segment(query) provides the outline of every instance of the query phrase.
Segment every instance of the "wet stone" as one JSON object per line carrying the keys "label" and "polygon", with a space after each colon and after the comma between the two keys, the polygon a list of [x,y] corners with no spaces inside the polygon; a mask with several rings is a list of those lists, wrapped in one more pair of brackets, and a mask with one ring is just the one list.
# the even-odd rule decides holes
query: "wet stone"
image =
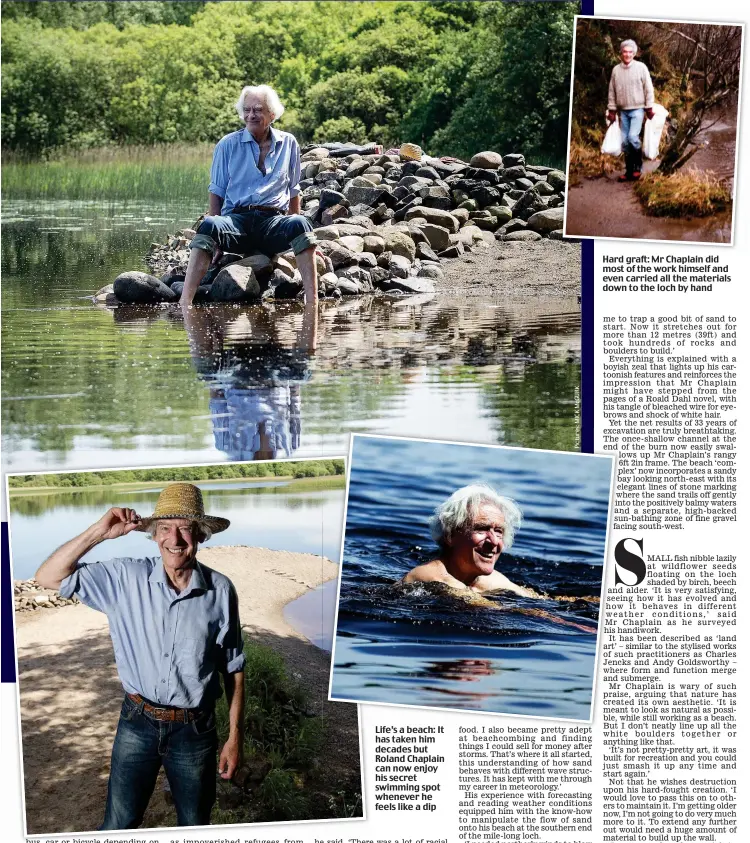
{"label": "wet stone", "polygon": [[131,271],[120,274],[113,283],[113,290],[119,301],[126,303],[156,303],[173,301],[177,299],[177,295],[165,284],[157,278],[144,272]]}
{"label": "wet stone", "polygon": [[212,301],[237,302],[246,302],[255,301],[260,298],[261,290],[259,282],[251,266],[243,266],[239,264],[233,264],[222,269],[211,286],[210,291]]}

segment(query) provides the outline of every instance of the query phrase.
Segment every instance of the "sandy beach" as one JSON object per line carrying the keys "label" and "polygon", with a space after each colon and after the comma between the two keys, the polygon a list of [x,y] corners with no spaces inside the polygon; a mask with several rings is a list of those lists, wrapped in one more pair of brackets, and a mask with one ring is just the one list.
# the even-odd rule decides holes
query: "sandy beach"
{"label": "sandy beach", "polygon": [[[116,670],[106,616],[80,604],[16,614],[16,634],[21,707],[27,831],[31,835],[95,830],[101,821],[105,804],[110,753],[123,696]],[[248,547],[219,547],[200,550],[198,560],[229,576],[237,589],[242,626],[247,640],[265,644],[283,656],[289,670],[309,691],[313,711],[326,717],[326,740],[321,752],[320,778],[358,775],[359,743],[357,711],[355,705],[327,702],[330,655],[317,648],[285,622],[282,609],[288,603],[338,575],[338,566],[321,556]],[[142,826],[147,827],[173,826],[176,822],[173,809],[165,799],[159,781]],[[320,784],[337,785],[334,780]]]}

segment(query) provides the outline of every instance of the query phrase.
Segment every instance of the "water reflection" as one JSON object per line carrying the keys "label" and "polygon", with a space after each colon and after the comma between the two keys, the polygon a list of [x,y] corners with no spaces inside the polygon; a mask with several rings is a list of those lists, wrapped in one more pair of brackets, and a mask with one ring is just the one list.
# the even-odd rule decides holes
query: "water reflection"
{"label": "water reflection", "polygon": [[[199,480],[207,511],[219,512],[231,520],[230,526],[217,540],[209,540],[208,545],[241,545],[322,555],[334,561],[339,560],[344,500],[344,487],[322,489],[286,482],[262,481],[239,481],[235,483],[213,483]],[[21,579],[31,577],[42,561],[69,537],[80,533],[97,520],[112,505],[128,506],[143,515],[153,512],[162,486],[150,488],[91,488],[74,491],[60,491],[12,494],[9,500],[14,577]],[[156,546],[143,533],[134,532],[117,540],[117,555],[137,557],[159,555]],[[105,542],[88,553],[85,561],[92,562],[111,558],[113,553],[111,543]],[[331,605],[326,618],[327,628],[332,628],[333,613]]]}
{"label": "water reflection", "polygon": [[302,326],[291,347],[284,347],[278,336],[279,325],[269,307],[248,307],[240,318],[232,307],[221,306],[195,307],[181,311],[188,337],[191,356],[196,370],[209,387],[209,407],[216,447],[233,460],[273,459],[291,455],[300,447],[301,403],[300,385],[311,377],[310,358],[314,354],[317,342],[318,309],[314,304],[302,307]]}
{"label": "water reflection", "polygon": [[26,471],[98,466],[129,466],[283,456],[321,456],[346,453],[349,432],[359,431],[571,450],[577,447],[577,392],[580,382],[580,314],[575,294],[500,301],[447,297],[363,297],[321,305],[316,320],[297,303],[196,308],[189,322],[170,308],[124,306],[110,310],[83,299],[126,269],[141,268],[150,242],[191,221],[195,211],[187,207],[120,209],[74,202],[68,208],[51,204],[30,212],[19,203],[6,203],[2,248],[3,290],[3,447],[5,470]]}

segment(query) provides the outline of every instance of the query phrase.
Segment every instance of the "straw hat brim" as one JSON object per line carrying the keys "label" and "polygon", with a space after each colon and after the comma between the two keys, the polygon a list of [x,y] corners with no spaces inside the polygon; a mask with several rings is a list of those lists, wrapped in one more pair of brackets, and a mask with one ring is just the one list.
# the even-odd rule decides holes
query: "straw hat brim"
{"label": "straw hat brim", "polygon": [[141,528],[147,530],[151,524],[159,520],[182,519],[193,521],[205,526],[214,534],[224,531],[230,526],[230,521],[224,518],[204,515],[200,516],[195,516],[183,513],[178,513],[174,514],[160,514],[141,519]]}

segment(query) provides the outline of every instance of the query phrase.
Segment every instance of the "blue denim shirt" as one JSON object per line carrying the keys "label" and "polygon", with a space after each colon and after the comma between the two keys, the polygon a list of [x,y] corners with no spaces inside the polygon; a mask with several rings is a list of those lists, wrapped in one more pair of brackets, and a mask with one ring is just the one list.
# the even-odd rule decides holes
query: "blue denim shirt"
{"label": "blue denim shirt", "polygon": [[64,598],[75,594],[85,605],[107,614],[119,677],[126,692],[140,694],[153,702],[185,708],[211,705],[221,694],[219,672],[234,673],[243,669],[245,661],[236,593],[231,581],[225,576],[197,562],[188,586],[178,594],[170,587],[160,558],[119,558],[103,562],[84,564],[62,582],[59,591]]}
{"label": "blue denim shirt", "polygon": [[286,211],[291,197],[298,195],[301,170],[299,145],[291,134],[270,128],[272,144],[264,163],[266,171],[265,175],[257,168],[261,149],[249,130],[245,128],[223,137],[215,147],[210,177],[209,191],[223,198],[222,215],[228,214],[234,207],[246,205],[261,205],[273,207]]}

